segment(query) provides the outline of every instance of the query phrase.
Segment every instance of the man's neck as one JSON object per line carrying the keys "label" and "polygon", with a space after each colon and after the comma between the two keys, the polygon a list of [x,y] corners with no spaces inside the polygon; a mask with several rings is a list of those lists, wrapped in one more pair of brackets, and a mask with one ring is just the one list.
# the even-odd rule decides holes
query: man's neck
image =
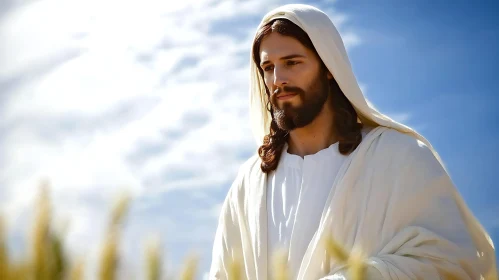
{"label": "man's neck", "polygon": [[[303,158],[304,156],[314,154],[330,146],[338,141],[333,129],[333,113],[331,107],[326,105],[312,123],[304,127],[295,129],[290,132],[290,136],[288,142],[288,153],[298,155]],[[325,103],[328,104],[329,100]]]}

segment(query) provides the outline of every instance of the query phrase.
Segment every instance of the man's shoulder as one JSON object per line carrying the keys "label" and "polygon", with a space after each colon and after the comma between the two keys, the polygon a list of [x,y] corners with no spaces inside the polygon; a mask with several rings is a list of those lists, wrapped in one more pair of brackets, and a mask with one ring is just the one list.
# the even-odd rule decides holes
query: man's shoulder
{"label": "man's shoulder", "polygon": [[390,128],[385,128],[375,140],[377,142],[375,146],[375,158],[381,159],[385,161],[389,161],[393,163],[398,163],[394,165],[420,167],[433,169],[436,171],[443,171],[442,167],[443,167],[430,147],[413,135]]}
{"label": "man's shoulder", "polygon": [[411,134],[402,132],[392,128],[383,128],[383,130],[376,139],[377,143],[377,147],[381,149],[385,152],[396,154],[400,154],[401,152],[410,153],[420,153],[426,151],[431,152],[428,146],[424,143]]}
{"label": "man's shoulder", "polygon": [[257,153],[255,153],[247,159],[242,163],[239,169],[239,172],[246,173],[254,171],[255,167],[257,169],[259,169],[261,164],[261,159]]}
{"label": "man's shoulder", "polygon": [[260,170],[261,160],[258,154],[254,154],[247,159],[239,166],[236,178],[235,177],[234,183],[240,187],[243,187],[245,181],[249,180],[250,177],[259,176],[264,173]]}
{"label": "man's shoulder", "polygon": [[234,205],[243,205],[247,198],[251,196],[252,192],[258,190],[258,185],[259,185],[265,182],[265,174],[260,167],[261,161],[259,156],[256,154],[250,157],[243,162],[240,166],[238,170],[237,174],[229,190],[227,198]]}

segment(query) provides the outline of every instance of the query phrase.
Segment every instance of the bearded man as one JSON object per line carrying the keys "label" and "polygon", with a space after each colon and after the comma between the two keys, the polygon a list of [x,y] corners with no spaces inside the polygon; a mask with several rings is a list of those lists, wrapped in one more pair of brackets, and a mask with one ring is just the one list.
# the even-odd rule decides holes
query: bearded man
{"label": "bearded man", "polygon": [[438,153],[424,137],[409,127],[393,120],[373,108],[363,95],[355,78],[341,37],[328,16],[317,8],[307,5],[284,5],[268,13],[259,24],[252,46],[250,104],[253,131],[260,146],[257,153],[242,166],[224,201],[214,242],[210,279],[230,279],[232,262],[240,261],[242,265],[241,279],[270,279],[274,272],[270,265],[274,253],[284,248],[290,279],[348,279],[348,264],[331,258],[327,253],[328,239],[332,237],[348,252],[362,252],[366,279],[445,279],[450,276],[456,279],[497,279],[494,246],[489,236],[467,206],[453,184]]}

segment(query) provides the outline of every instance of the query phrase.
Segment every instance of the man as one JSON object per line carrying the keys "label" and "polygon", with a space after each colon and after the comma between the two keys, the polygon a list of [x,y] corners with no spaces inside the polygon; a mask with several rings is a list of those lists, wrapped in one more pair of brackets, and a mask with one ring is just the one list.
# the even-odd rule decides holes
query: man
{"label": "man", "polygon": [[290,279],[348,279],[348,264],[332,258],[327,252],[329,238],[333,238],[347,252],[361,251],[367,279],[493,279],[497,279],[494,247],[488,235],[470,211],[456,190],[439,156],[427,140],[411,128],[394,121],[370,106],[359,88],[340,35],[326,14],[309,5],[285,5],[268,13],[260,24],[252,46],[250,95],[252,124],[260,149],[242,167],[223,204],[214,243],[210,279],[230,279],[232,262],[242,262],[241,279],[270,279],[274,272],[271,263],[274,252],[285,249]]}

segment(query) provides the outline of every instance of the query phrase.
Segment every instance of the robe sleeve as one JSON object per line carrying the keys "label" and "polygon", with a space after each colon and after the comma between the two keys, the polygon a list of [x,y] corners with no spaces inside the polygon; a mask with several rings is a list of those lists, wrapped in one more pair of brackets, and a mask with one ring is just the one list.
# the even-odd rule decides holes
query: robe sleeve
{"label": "robe sleeve", "polygon": [[[365,262],[367,266],[366,279],[498,279],[494,248],[491,239],[467,207],[451,180],[447,172],[428,147],[419,142],[412,142],[401,149],[391,147],[385,155],[386,170],[379,175],[381,168],[374,169],[378,175],[372,177],[373,186],[387,188],[389,199],[380,201],[378,209],[382,211],[383,221],[379,240],[373,241],[378,243],[377,249],[370,254]],[[346,268],[320,279],[348,279]]]}
{"label": "robe sleeve", "polygon": [[[212,256],[212,260],[209,275],[209,280],[225,280],[230,279],[231,263],[236,260],[242,261],[243,259],[241,232],[239,222],[237,206],[235,202],[237,199],[236,190],[240,187],[239,185],[240,181],[238,176],[232,185],[223,203],[213,244]],[[243,271],[240,271],[241,277],[245,277]]]}

